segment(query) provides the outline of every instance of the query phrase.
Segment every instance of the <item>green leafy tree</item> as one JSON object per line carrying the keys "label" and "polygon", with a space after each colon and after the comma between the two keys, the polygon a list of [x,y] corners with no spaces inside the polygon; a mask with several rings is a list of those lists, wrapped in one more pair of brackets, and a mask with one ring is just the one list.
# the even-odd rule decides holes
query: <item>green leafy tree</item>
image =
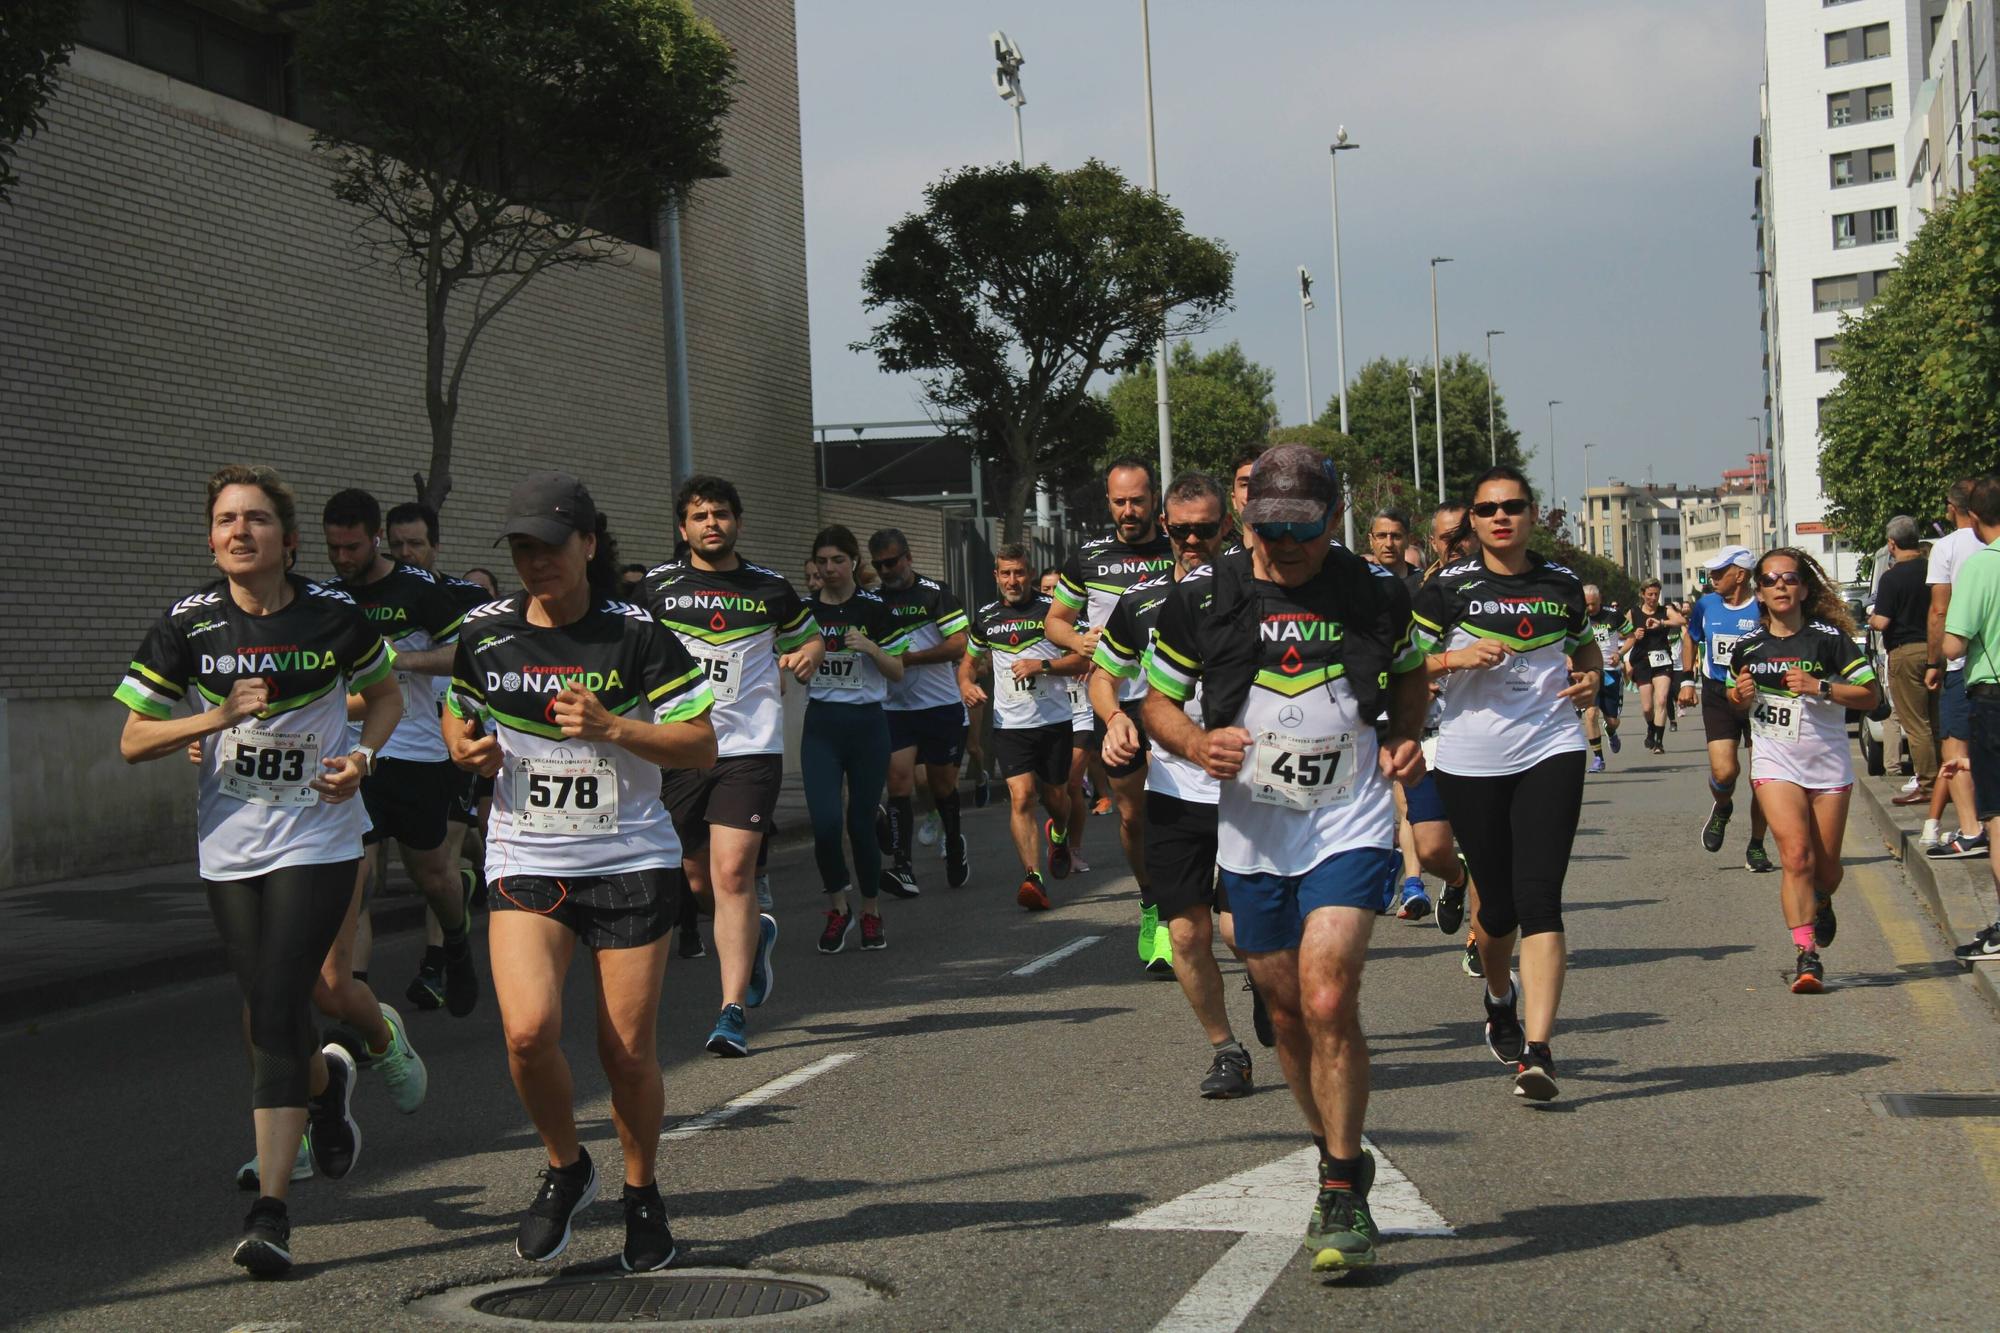
{"label": "green leafy tree", "polygon": [[[1419,378],[1417,403],[1418,467],[1427,504],[1437,497],[1436,435],[1432,373],[1428,363],[1414,364],[1406,359],[1377,358],[1362,367],[1349,385],[1349,432],[1359,443],[1369,469],[1415,484],[1412,472],[1409,389],[1413,370]],[[1446,494],[1457,499],[1467,495],[1475,478],[1490,466],[1485,363],[1461,353],[1446,360],[1441,375],[1444,405]],[[1504,396],[1495,391],[1494,400],[1498,463],[1524,468],[1519,436],[1507,418]],[[1340,416],[1336,397],[1319,419],[1319,424],[1337,428]]]}
{"label": "green leafy tree", "polygon": [[68,62],[81,16],[82,0],[8,0],[0,6],[0,202],[11,202],[11,191],[19,180],[13,168],[13,155],[20,141],[48,127],[43,111],[55,90],[59,72]]}
{"label": "green leafy tree", "polygon": [[[1190,342],[1175,343],[1169,357],[1168,395],[1176,470],[1199,469],[1220,475],[1243,446],[1263,440],[1276,413],[1273,372],[1248,358],[1236,341],[1204,353],[1197,353]],[[1157,383],[1149,363],[1119,376],[1103,396],[1117,427],[1106,453],[1158,456]]]}
{"label": "green leafy tree", "polygon": [[1420,527],[1429,510],[1429,502],[1416,494],[1408,476],[1383,471],[1353,435],[1343,435],[1328,424],[1278,427],[1268,434],[1269,445],[1304,444],[1333,459],[1354,511],[1357,545],[1366,548],[1358,535],[1365,532],[1374,513],[1385,508],[1399,509],[1410,515],[1413,526]]}
{"label": "green leafy tree", "polygon": [[316,136],[316,146],[334,165],[333,192],[368,219],[356,232],[362,244],[397,267],[421,294],[426,332],[425,397],[432,444],[428,471],[415,477],[419,498],[440,507],[450,490],[453,434],[463,379],[478,338],[529,283],[548,271],[623,260],[625,248],[607,229],[613,218],[650,214],[664,198],[682,199],[695,180],[722,174],[719,145],[735,79],[733,55],[719,33],[682,0],[319,0],[300,55],[314,87],[331,105],[336,130]]}
{"label": "green leafy tree", "polygon": [[924,210],[900,220],[864,272],[864,307],[881,318],[856,351],[873,351],[884,371],[916,373],[936,417],[963,419],[962,432],[981,458],[993,463],[1006,489],[1005,539],[1017,540],[1038,478],[1059,491],[1085,480],[1109,433],[1111,413],[1089,392],[1094,376],[1130,371],[1146,361],[1157,338],[1201,331],[1229,305],[1234,257],[1223,245],[1188,234],[1179,211],[1094,159],[1073,171],[1010,166],[959,169],[926,188]]}

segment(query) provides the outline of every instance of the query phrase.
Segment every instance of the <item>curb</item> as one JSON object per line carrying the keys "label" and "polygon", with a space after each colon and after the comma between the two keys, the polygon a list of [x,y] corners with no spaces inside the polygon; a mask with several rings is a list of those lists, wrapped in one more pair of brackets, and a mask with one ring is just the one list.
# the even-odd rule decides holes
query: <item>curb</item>
{"label": "curb", "polygon": [[[1966,930],[1952,921],[1939,888],[1936,865],[1917,847],[1917,833],[1904,829],[1896,820],[1892,810],[1874,784],[1862,777],[1856,784],[1866,801],[1887,847],[1900,863],[1904,877],[1944,938],[1946,949],[1953,947],[1956,941],[1970,937],[1977,926]],[[1996,1010],[2000,1012],[2000,979],[1995,978],[1995,965],[1961,964],[1969,973],[1974,986]]]}

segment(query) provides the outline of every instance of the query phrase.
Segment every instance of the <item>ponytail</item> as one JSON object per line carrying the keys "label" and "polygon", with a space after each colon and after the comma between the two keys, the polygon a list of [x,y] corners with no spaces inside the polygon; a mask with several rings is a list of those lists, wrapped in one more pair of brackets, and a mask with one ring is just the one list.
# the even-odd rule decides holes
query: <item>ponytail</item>
{"label": "ponytail", "polygon": [[586,582],[594,595],[615,599],[621,595],[620,562],[617,543],[609,531],[607,518],[600,510],[594,518],[595,553],[589,560],[586,571]]}

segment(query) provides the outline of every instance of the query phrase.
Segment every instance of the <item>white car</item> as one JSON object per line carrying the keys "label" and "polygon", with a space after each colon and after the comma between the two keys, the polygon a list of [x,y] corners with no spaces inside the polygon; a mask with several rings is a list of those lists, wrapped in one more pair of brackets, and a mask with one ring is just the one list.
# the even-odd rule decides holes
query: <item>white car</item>
{"label": "white car", "polygon": [[[1857,629],[1862,633],[1864,649],[1886,698],[1888,657],[1880,633],[1869,627],[1870,585],[1864,582],[1843,585],[1842,594]],[[1866,773],[1870,776],[1882,776],[1886,770],[1884,721],[1854,710],[1848,710],[1848,720],[1855,725],[1857,739]]]}

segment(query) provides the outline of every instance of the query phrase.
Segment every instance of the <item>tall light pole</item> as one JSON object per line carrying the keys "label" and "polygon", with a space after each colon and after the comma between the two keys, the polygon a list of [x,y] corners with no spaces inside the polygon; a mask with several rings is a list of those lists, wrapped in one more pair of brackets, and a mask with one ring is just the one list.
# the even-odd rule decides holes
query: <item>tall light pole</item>
{"label": "tall light pole", "polygon": [[1017,166],[1025,166],[1022,108],[1026,105],[1019,74],[1025,59],[1017,45],[1002,31],[997,30],[990,34],[996,66],[993,78],[998,95],[1013,109]]}
{"label": "tall light pole", "polygon": [[[1345,436],[1349,429],[1348,404],[1348,388],[1344,352],[1344,313],[1342,299],[1341,254],[1338,215],[1338,191],[1337,174],[1338,152],[1359,148],[1358,144],[1349,142],[1344,126],[1339,126],[1330,149],[1331,208],[1334,263],[1337,372],[1339,378],[1338,391],[1340,431]],[[1344,498],[1343,510],[1344,543],[1351,551],[1355,542],[1351,478],[1343,478]]]}
{"label": "tall light pole", "polygon": [[1447,257],[1434,257],[1430,261],[1433,346],[1434,407],[1436,432],[1439,504],[1444,504],[1446,487],[1442,417],[1441,369],[1437,293],[1437,265],[1454,261]]}
{"label": "tall light pole", "polygon": [[[1585,532],[1585,548],[1594,552],[1594,521],[1592,517],[1590,494],[1590,453],[1597,445],[1593,442],[1587,442],[1584,446],[1584,457],[1585,485],[1582,499],[1585,512],[1583,525]],[[1608,555],[1608,551],[1599,554]]]}
{"label": "tall light pole", "polygon": [[1490,329],[1485,332],[1489,408],[1489,448],[1491,465],[1497,465],[1497,443],[1492,343],[1493,337],[1503,335],[1505,330]]}
{"label": "tall light pole", "polygon": [[1315,308],[1311,295],[1312,277],[1304,266],[1298,266],[1301,329],[1307,411],[1304,420],[1309,425],[1313,423],[1316,413],[1316,401],[1313,390],[1309,332],[1307,313]]}
{"label": "tall light pole", "polygon": [[1554,503],[1556,489],[1556,452],[1554,407],[1561,404],[1563,400],[1548,400],[1548,407],[1550,438],[1550,458],[1551,476],[1549,500]]}
{"label": "tall light pole", "polygon": [[1414,494],[1420,501],[1422,489],[1421,482],[1419,440],[1417,422],[1417,404],[1421,396],[1421,374],[1412,366],[1409,370],[1408,394],[1410,411]]}
{"label": "tall light pole", "polygon": [[[1168,392],[1167,344],[1163,331],[1155,346],[1156,393],[1159,443],[1159,476],[1161,485],[1165,486],[1172,476],[1173,460]],[[1150,52],[1149,0],[1140,0],[1142,27],[1142,58],[1144,82],[1148,180],[1148,190],[1158,196],[1157,160]]]}

